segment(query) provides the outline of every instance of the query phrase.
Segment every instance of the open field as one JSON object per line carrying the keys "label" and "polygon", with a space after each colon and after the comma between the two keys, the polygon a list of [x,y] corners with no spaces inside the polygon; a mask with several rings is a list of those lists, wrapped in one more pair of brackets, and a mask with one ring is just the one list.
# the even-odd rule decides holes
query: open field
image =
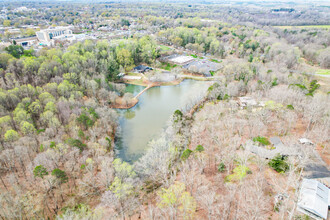
{"label": "open field", "polygon": [[314,77],[317,79],[319,84],[321,85],[320,90],[321,91],[325,93],[326,93],[330,92],[330,78],[326,77],[318,76]]}
{"label": "open field", "polygon": [[298,28],[300,29],[307,28],[311,29],[316,28],[326,29],[330,29],[330,25],[307,25],[305,26],[272,26],[274,27],[282,29],[289,29]]}
{"label": "open field", "polygon": [[330,70],[326,69],[321,69],[317,71],[316,74],[321,75],[330,75]]}
{"label": "open field", "polygon": [[162,52],[164,52],[168,51],[173,50],[173,49],[167,46],[163,45],[159,45],[160,48]]}
{"label": "open field", "polygon": [[170,71],[174,68],[178,66],[175,64],[166,63],[162,63],[161,68],[162,69],[169,71]]}

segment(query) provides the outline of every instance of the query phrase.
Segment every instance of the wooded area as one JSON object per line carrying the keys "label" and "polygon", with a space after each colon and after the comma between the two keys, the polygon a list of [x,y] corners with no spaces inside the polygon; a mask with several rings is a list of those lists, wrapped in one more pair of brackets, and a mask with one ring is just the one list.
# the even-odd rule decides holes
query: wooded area
{"label": "wooded area", "polygon": [[[18,2],[7,2],[4,7],[3,28],[10,27],[20,29],[19,37],[34,36],[36,31],[49,25],[64,26],[73,25],[76,32],[96,37],[72,43],[57,41],[52,46],[22,47],[15,40],[17,36],[6,29],[1,33],[0,80],[0,219],[9,219],[306,219],[304,215],[296,211],[299,185],[302,178],[307,178],[308,166],[323,166],[327,170],[330,164],[330,82],[327,76],[330,68],[330,30],[316,25],[329,25],[329,6],[308,8],[296,3],[293,10],[275,10],[270,6],[257,4],[258,8],[233,5],[180,3],[118,3],[30,2],[23,5],[32,10],[16,11],[24,4]],[[166,69],[177,81],[188,79],[213,81],[206,94],[201,94],[202,99],[193,99],[187,108],[175,111],[160,136],[151,140],[144,155],[136,161],[124,161],[116,155],[116,137],[119,126],[119,115],[115,108],[119,100],[128,106],[134,97],[126,88],[122,76],[140,76],[142,80],[130,81],[136,84],[150,82],[163,74]],[[167,56],[192,56],[195,61],[216,63],[220,68],[206,77],[190,68],[164,61]],[[272,158],[265,158],[248,150],[248,144],[269,150],[276,149],[269,139],[278,136],[288,152]],[[143,64],[152,67],[150,73],[133,73],[133,67]],[[313,140],[314,145],[304,145],[298,142],[301,137]],[[240,97],[247,97],[255,103],[242,105]],[[116,31],[125,33],[115,37],[106,35]],[[33,25],[39,28],[24,28],[23,25]],[[309,25],[313,27],[295,27],[299,25]],[[280,25],[292,26],[283,29]],[[98,28],[108,28],[105,32]]]}

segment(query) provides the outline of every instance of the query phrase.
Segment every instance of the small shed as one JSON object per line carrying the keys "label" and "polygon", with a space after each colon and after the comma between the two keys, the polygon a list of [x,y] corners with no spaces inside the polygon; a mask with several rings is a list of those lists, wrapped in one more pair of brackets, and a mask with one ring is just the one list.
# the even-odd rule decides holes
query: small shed
{"label": "small shed", "polygon": [[147,66],[141,65],[134,67],[133,71],[139,73],[143,73],[148,71],[153,70],[152,68]]}
{"label": "small shed", "polygon": [[306,138],[303,138],[299,139],[299,141],[302,145],[303,144],[313,145],[313,142]]}
{"label": "small shed", "polygon": [[329,188],[324,185],[318,181],[314,179],[303,179],[300,190],[300,193],[297,206],[298,206],[297,210],[315,219],[327,219],[328,214],[329,200],[330,200],[329,193]]}

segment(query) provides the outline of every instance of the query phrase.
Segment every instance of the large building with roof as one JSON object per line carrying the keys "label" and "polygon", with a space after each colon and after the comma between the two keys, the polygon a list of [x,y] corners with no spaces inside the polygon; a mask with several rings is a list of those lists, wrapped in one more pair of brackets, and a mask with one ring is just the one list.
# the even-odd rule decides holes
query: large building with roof
{"label": "large building with roof", "polygon": [[37,37],[40,42],[45,42],[49,43],[53,39],[64,37],[72,37],[73,33],[71,32],[73,31],[66,27],[53,27],[55,28],[50,28],[36,32]]}
{"label": "large building with roof", "polygon": [[191,56],[179,55],[180,54],[175,54],[173,55],[172,55],[162,58],[163,61],[178,65],[185,65],[195,60],[195,58]]}
{"label": "large building with roof", "polygon": [[303,179],[302,184],[300,189],[300,193],[298,203],[298,211],[299,211],[315,219],[327,219],[328,215],[328,210],[330,203],[330,198],[329,193],[330,191],[328,187],[318,181],[314,179]]}
{"label": "large building with roof", "polygon": [[222,65],[218,63],[214,62],[204,59],[196,59],[186,64],[182,67],[194,73],[202,74],[205,76],[209,76],[213,75],[210,73],[213,72],[213,73],[221,69]]}

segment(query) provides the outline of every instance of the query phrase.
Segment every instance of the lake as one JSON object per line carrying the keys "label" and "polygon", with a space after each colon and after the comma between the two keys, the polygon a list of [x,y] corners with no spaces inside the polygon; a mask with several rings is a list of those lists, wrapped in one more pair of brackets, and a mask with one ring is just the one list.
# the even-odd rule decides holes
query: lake
{"label": "lake", "polygon": [[[134,107],[130,109],[125,109],[117,110],[120,116],[119,121],[120,124],[115,142],[117,156],[122,159],[129,162],[133,162],[143,155],[148,147],[148,142],[158,137],[166,126],[171,116],[176,109],[184,110],[192,107],[192,104],[201,99],[211,84],[210,82],[189,80],[185,80],[178,85],[174,86],[169,86],[153,87],[142,94],[139,98],[139,103]],[[136,95],[146,87],[133,85],[127,85],[126,90]]]}

